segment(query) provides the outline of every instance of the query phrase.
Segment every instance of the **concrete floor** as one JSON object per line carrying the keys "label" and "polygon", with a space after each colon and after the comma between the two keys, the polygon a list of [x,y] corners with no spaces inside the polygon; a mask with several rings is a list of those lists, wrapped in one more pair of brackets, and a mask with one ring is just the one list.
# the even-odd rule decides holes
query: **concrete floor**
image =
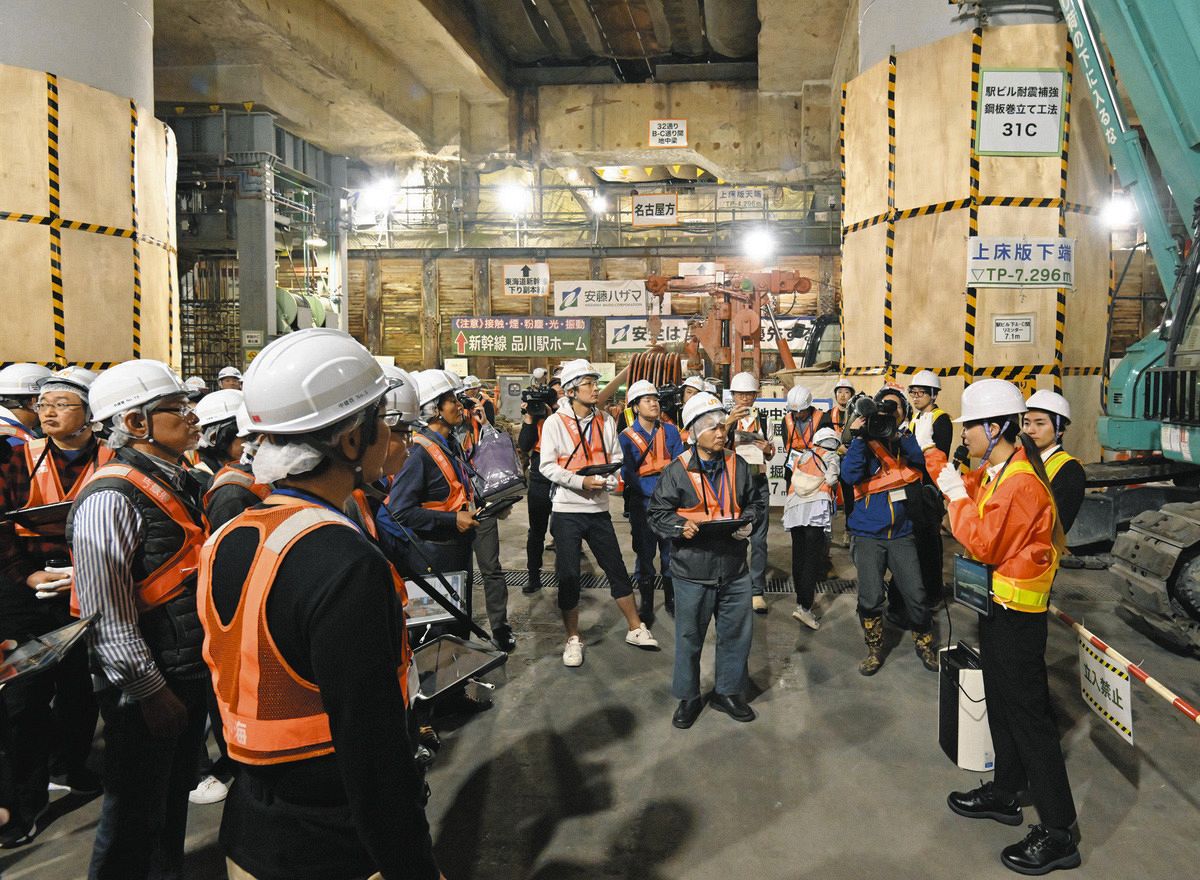
{"label": "concrete floor", "polygon": [[[958,770],[937,745],[937,675],[922,668],[908,638],[889,633],[890,654],[881,672],[868,680],[855,671],[863,649],[852,592],[819,597],[822,629],[812,633],[791,619],[792,596],[774,593],[769,616],[756,618],[751,673],[756,722],[741,725],[707,708],[688,732],[671,728],[670,668],[673,633],[665,615],[654,628],[664,652],[644,653],[623,644],[620,617],[604,590],[585,590],[581,608],[587,650],[585,666],[571,671],[560,664],[562,634],[551,589],[529,598],[514,590],[509,605],[520,648],[493,678],[498,686],[491,711],[441,724],[443,747],[431,774],[430,817],[443,870],[450,880],[578,880],[619,877],[659,880],[897,878],[917,880],[1013,877],[998,862],[999,849],[1021,837],[1024,829],[955,817],[944,805],[947,791],[975,786],[982,774]],[[1050,677],[1079,814],[1084,864],[1073,876],[1101,878],[1173,878],[1193,875],[1200,853],[1196,830],[1200,812],[1200,729],[1139,684],[1134,684],[1135,747],[1128,746],[1090,711],[1079,694],[1077,650],[1072,632],[1052,620],[1048,651]],[[1109,573],[1064,569],[1056,586],[1057,603],[1193,703],[1200,701],[1197,660],[1170,655],[1117,618]],[[0,854],[3,878],[84,878],[100,802],[74,803],[56,796],[53,824],[28,847]],[[221,806],[191,807],[186,878],[225,877],[216,837]],[[505,563],[523,569],[524,511],[522,505],[502,526]],[[785,577],[791,551],[776,515],[771,534],[772,577]],[[976,643],[972,614],[956,606],[950,613],[954,638]],[[834,548],[838,576],[854,577],[845,549]],[[946,641],[947,618],[938,611],[939,636]],[[617,533],[628,547],[628,529],[619,520]]]}

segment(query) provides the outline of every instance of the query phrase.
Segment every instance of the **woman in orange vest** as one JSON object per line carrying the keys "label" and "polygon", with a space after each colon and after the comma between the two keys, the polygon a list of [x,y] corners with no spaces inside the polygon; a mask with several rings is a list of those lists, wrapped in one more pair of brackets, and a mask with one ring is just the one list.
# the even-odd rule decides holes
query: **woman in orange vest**
{"label": "woman in orange vest", "polygon": [[[86,646],[80,643],[50,672],[11,683],[4,692],[11,737],[5,750],[13,787],[12,820],[0,833],[0,847],[6,848],[30,841],[37,834],[40,817],[47,807],[51,743],[59,742],[59,757],[67,768],[66,782],[74,791],[95,793],[100,790],[100,778],[86,768],[99,711],[92,693]],[[15,449],[0,473],[0,504],[5,511],[73,500],[97,467],[111,459],[112,451],[98,444],[90,428],[86,391],[95,374],[80,372],[72,379],[54,374],[42,379],[34,408],[46,437],[32,438]],[[0,532],[0,639],[13,639],[21,643],[70,623],[71,568],[62,524],[35,529],[18,525]]]}
{"label": "woman in orange vest", "polygon": [[990,818],[1013,826],[1023,821],[1018,793],[1029,792],[1040,820],[1021,841],[1002,850],[1001,861],[1017,873],[1034,874],[1078,866],[1081,860],[1072,831],[1076,813],[1050,700],[1045,655],[1050,590],[1065,543],[1048,478],[1033,441],[1017,432],[1027,407],[1018,387],[1000,379],[973,382],[962,395],[963,442],[982,465],[964,479],[955,468],[931,459],[938,486],[948,500],[952,532],[970,556],[989,567],[991,583],[990,613],[979,617],[980,652],[988,719],[995,756],[995,779],[971,791],[950,793],[947,804],[954,813],[973,818]]}
{"label": "woman in orange vest", "polygon": [[792,617],[815,631],[821,624],[813,611],[816,582],[826,563],[828,535],[832,527],[840,469],[840,460],[836,452],[841,436],[831,427],[822,427],[813,434],[807,447],[796,456],[790,474],[783,515],[783,527],[790,532],[792,553],[792,575],[797,601]]}
{"label": "woman in orange vest", "polygon": [[230,877],[269,880],[323,880],[333,877],[439,877],[423,807],[423,780],[412,758],[407,720],[408,663],[394,580],[383,553],[342,511],[354,489],[380,477],[389,439],[382,403],[389,383],[369,352],[343,332],[316,328],[282,336],[257,355],[245,377],[246,407],[256,427],[266,435],[253,463],[257,478],[276,487],[266,501],[225,524],[207,541],[200,562],[199,610],[205,633],[204,651],[219,704],[230,755],[242,767],[225,805],[220,835]]}

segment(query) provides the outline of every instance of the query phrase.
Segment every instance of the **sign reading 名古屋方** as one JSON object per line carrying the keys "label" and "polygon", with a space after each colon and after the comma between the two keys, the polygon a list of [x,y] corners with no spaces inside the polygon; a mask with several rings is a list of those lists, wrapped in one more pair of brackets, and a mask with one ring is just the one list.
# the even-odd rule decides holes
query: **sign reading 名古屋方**
{"label": "sign reading \u540d\u53e4\u5c4b\u65b9", "polygon": [[556,316],[575,315],[605,315],[670,314],[670,293],[664,293],[661,299],[647,292],[645,282],[641,280],[620,281],[580,280],[567,280],[554,282],[554,312]]}
{"label": "sign reading \u540d\u53e4\u5c4b\u65b9", "polygon": [[1066,238],[970,237],[967,241],[967,271],[966,284],[970,287],[1000,287],[1005,288],[1036,287],[1073,289],[1075,239]]}
{"label": "sign reading \u540d\u53e4\u5c4b\u65b9", "polygon": [[678,195],[674,193],[640,193],[632,196],[631,226],[638,227],[673,226],[678,224]]}
{"label": "sign reading \u540d\u53e4\u5c4b\u65b9", "polygon": [[976,140],[976,152],[980,155],[1030,156],[1059,156],[1062,144],[1063,112],[1065,74],[1062,69],[983,69],[981,73]]}
{"label": "sign reading \u540d\u53e4\u5c4b\u65b9", "polygon": [[590,322],[587,318],[535,317],[460,316],[452,318],[451,354],[462,356],[546,356],[581,357],[589,353]]}

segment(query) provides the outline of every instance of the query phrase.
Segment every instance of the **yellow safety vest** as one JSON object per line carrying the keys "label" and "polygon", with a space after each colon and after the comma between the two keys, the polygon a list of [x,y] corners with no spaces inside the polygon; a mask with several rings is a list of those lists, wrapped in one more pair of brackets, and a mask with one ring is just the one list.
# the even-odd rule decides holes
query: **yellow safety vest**
{"label": "yellow safety vest", "polygon": [[[946,412],[935,406],[929,413],[933,422],[936,422],[938,418],[944,415],[948,415]],[[909,420],[908,427],[910,432],[915,433],[917,422],[924,413],[918,413]]]}
{"label": "yellow safety vest", "polygon": [[[1058,566],[1058,551],[1051,542],[1051,561],[1044,571],[1031,578],[1016,578],[1002,573],[999,569],[993,571],[992,580],[993,597],[997,603],[1011,610],[1033,613],[1046,612],[1051,588]],[[1029,462],[1023,460],[1010,463],[999,477],[984,488],[977,505],[981,517],[988,501],[1002,482],[1016,474],[1028,474],[1037,479],[1036,473]],[[1048,492],[1051,505],[1055,505],[1052,494]]]}
{"label": "yellow safety vest", "polygon": [[1061,448],[1059,448],[1048,459],[1044,461],[1044,466],[1049,479],[1053,481],[1063,466],[1070,461],[1079,461],[1074,457]]}

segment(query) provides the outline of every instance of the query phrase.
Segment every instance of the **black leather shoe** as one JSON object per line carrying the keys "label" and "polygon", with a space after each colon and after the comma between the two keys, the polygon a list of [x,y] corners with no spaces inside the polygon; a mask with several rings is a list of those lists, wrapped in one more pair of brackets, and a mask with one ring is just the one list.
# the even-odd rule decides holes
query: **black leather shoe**
{"label": "black leather shoe", "polygon": [[504,625],[495,628],[493,632],[493,639],[499,648],[506,653],[513,653],[516,649],[517,643],[510,626]]}
{"label": "black leather shoe", "polygon": [[1024,875],[1042,875],[1054,870],[1075,868],[1081,864],[1081,857],[1070,831],[1065,829],[1052,829],[1043,825],[1032,825],[1029,832],[1022,842],[1005,847],[1001,855],[1001,862],[1009,869]]}
{"label": "black leather shoe", "polygon": [[969,818],[990,818],[1007,825],[1015,826],[1021,824],[1023,816],[1021,807],[1015,798],[1007,799],[1000,796],[995,790],[993,782],[985,782],[979,788],[965,792],[951,792],[947,798],[947,804],[954,813]]}
{"label": "black leather shoe", "polygon": [[673,714],[672,721],[673,726],[679,729],[688,729],[693,725],[701,712],[704,704],[702,696],[693,699],[681,701]]}
{"label": "black leather shoe", "polygon": [[542,589],[541,574],[541,570],[529,571],[527,584],[522,587],[522,593],[526,595],[534,594]]}
{"label": "black leather shoe", "polygon": [[756,714],[740,695],[723,695],[714,692],[710,701],[713,708],[727,714],[735,720],[741,722],[748,722],[755,719]]}

